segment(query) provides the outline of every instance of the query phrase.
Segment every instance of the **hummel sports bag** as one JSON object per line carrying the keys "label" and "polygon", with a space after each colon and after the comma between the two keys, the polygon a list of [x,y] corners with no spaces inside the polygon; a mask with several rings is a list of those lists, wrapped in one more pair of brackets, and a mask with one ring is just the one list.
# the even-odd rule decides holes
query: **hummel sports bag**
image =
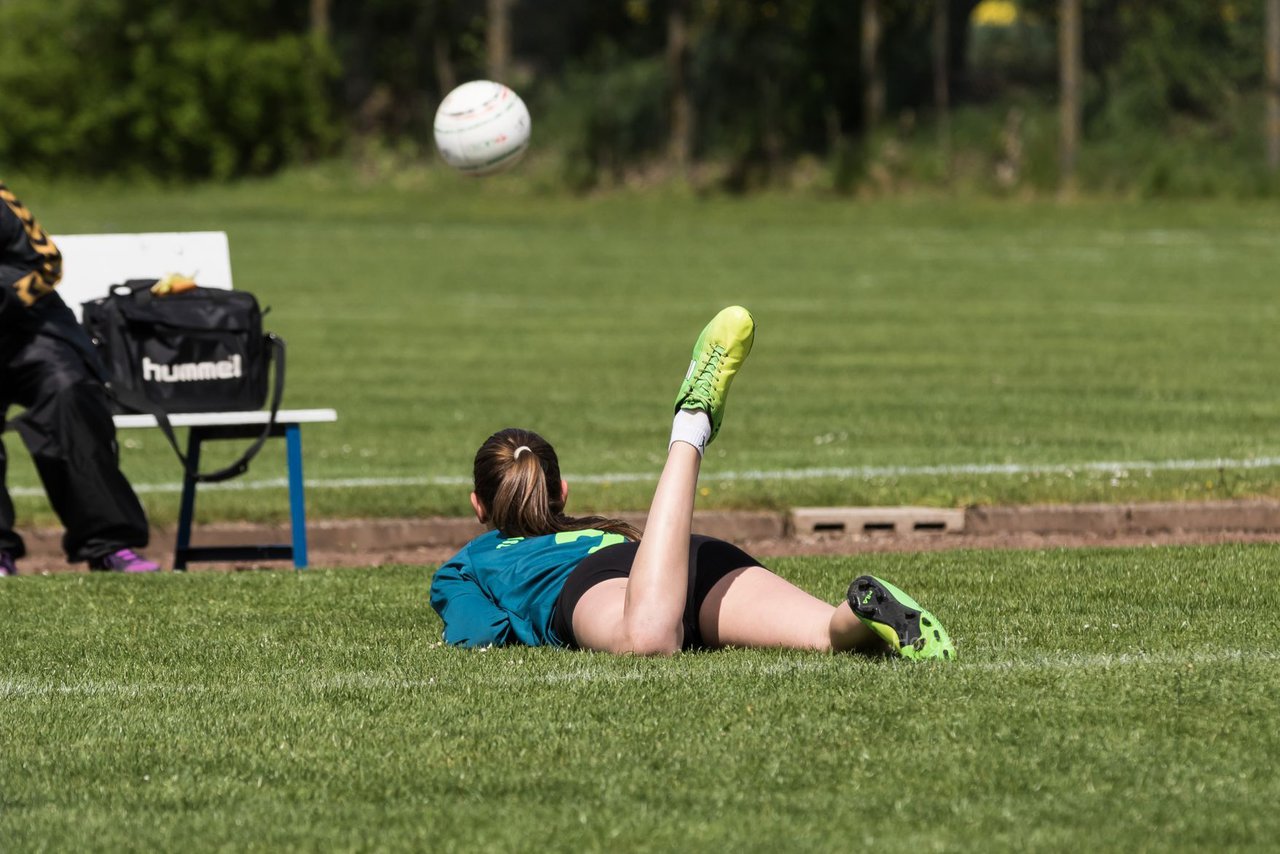
{"label": "hummel sports bag", "polygon": [[[244,472],[273,427],[284,383],[284,341],[262,329],[262,312],[255,297],[248,292],[195,286],[179,292],[152,293],[158,279],[132,280],[112,287],[108,296],[82,304],[82,322],[101,355],[109,375],[107,387],[118,411],[152,414],[186,467],[186,461],[173,435],[168,414],[261,410],[272,385],[271,415],[265,430],[242,460],[218,472],[203,475],[187,470],[199,480],[222,480]],[[274,362],[274,384],[268,380]]]}

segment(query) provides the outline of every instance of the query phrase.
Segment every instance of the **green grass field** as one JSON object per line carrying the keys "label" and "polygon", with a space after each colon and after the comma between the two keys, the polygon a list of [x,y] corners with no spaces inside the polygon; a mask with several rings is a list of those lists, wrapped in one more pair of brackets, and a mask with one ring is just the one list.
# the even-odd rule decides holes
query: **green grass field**
{"label": "green grass field", "polygon": [[[82,573],[15,578],[0,586],[0,850],[565,850],[1269,850],[1280,836],[1280,759],[1279,546],[956,553],[778,559],[777,571],[834,602],[852,576],[869,571],[897,581],[945,620],[962,660],[941,666],[784,652],[726,651],[647,661],[536,648],[467,652],[444,648],[425,595],[431,567],[110,577]],[[804,196],[702,199],[655,194],[565,199],[513,181],[466,183],[432,172],[368,186],[335,167],[233,186],[184,188],[37,185],[6,175],[53,233],[226,229],[237,283],[272,307],[267,324],[290,342],[289,407],[335,406],[341,421],[305,431],[311,515],[353,517],[464,513],[471,454],[492,430],[520,423],[558,444],[577,511],[644,508],[666,443],[670,402],[698,329],[722,305],[740,301],[757,315],[757,344],[704,469],[701,508],[1280,497],[1280,396],[1276,391],[1280,208],[1262,203],[984,202],[932,197],[882,203]],[[283,514],[281,449],[271,447],[246,478],[201,494],[201,518],[272,519]],[[156,522],[174,519],[177,464],[156,431],[121,433],[124,465]],[[6,436],[20,526],[54,522],[20,442]]]}
{"label": "green grass field", "polygon": [[[705,468],[703,507],[918,503],[945,506],[985,503],[1278,496],[1280,397],[1276,390],[1280,208],[1264,203],[991,202],[934,198],[873,202],[811,196],[697,199],[656,194],[568,199],[504,180],[476,183],[430,172],[368,186],[336,169],[317,169],[260,183],[178,189],[36,184],[6,176],[53,233],[210,229],[229,231],[236,282],[273,308],[267,321],[290,342],[289,407],[336,406],[340,423],[307,430],[305,437],[312,514],[345,517],[464,513],[471,454],[492,430],[516,423],[539,430],[559,446],[578,510],[645,507],[666,439],[669,407],[695,335],[715,310],[735,301],[754,309],[759,327],[756,350],[737,384],[722,435]],[[124,465],[157,522],[175,517],[177,466],[157,431],[125,433]],[[281,453],[274,447],[235,488],[202,496],[201,518],[279,518]],[[20,442],[7,436],[22,524],[53,522]],[[1215,467],[1216,458],[1250,463]]]}
{"label": "green grass field", "polygon": [[794,653],[732,650],[648,661],[545,649],[461,651],[438,645],[440,624],[425,602],[428,569],[169,574],[139,578],[67,575],[14,578],[0,587],[0,848],[8,852],[87,850],[188,851],[983,850],[1272,850],[1280,834],[1279,625],[1280,550],[1272,545],[1205,548],[958,553],[777,560],[775,569],[833,601],[851,576],[868,570],[899,581],[947,622],[962,654],[955,664],[925,664]]}

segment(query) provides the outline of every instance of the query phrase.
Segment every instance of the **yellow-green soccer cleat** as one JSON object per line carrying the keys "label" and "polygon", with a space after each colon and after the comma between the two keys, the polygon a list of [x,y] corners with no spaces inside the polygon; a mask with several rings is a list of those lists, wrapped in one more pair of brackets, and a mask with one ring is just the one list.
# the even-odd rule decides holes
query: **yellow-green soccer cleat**
{"label": "yellow-green soccer cleat", "polygon": [[948,634],[936,618],[898,588],[874,576],[866,575],[855,579],[848,589],[847,598],[855,615],[902,657],[915,660],[956,658],[956,650]]}
{"label": "yellow-green soccer cleat", "polygon": [[708,442],[714,439],[720,428],[729,387],[733,378],[752,348],[755,328],[751,314],[742,306],[731,306],[720,311],[703,330],[694,347],[690,367],[675,401],[675,412],[684,409],[706,411],[711,419],[711,433]]}

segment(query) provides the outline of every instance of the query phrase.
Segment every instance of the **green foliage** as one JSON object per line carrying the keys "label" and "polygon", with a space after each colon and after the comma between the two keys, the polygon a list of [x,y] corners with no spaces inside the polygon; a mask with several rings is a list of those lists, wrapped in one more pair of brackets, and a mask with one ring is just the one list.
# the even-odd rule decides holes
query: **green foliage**
{"label": "green foliage", "polygon": [[[980,105],[964,105],[952,110],[945,147],[932,116],[918,122],[903,121],[849,144],[854,153],[829,161],[837,189],[882,195],[946,191],[957,195],[999,198],[1055,195],[1059,184],[1059,119],[1057,105],[1032,91],[1006,94]],[[1080,191],[1102,198],[1274,198],[1280,191],[1280,175],[1268,174],[1258,122],[1264,110],[1261,93],[1249,93],[1218,107],[1212,121],[1188,114],[1174,114],[1156,123],[1125,122],[1104,133],[1092,129],[1082,147],[1078,175]]]}
{"label": "green foliage", "polygon": [[[721,2],[691,3],[688,22],[691,42],[687,84],[695,118],[695,156],[728,165],[724,185],[739,192],[780,184],[792,163],[806,155],[835,156],[844,172],[858,173],[862,147],[848,139],[862,124],[857,46],[860,26],[858,5],[817,0],[792,3]],[[670,78],[661,40],[654,35],[652,3],[627,4],[635,13],[629,22],[599,12],[595,34],[580,51],[583,60],[562,64],[566,70],[531,81],[542,112],[541,132],[561,142],[568,185],[579,189],[617,180],[620,174],[662,156],[667,138]],[[886,2],[884,50],[890,110],[916,109],[929,100],[929,53],[919,48],[928,39],[929,9],[914,3]],[[529,44],[528,61],[550,65],[535,44]]]}
{"label": "green foliage", "polygon": [[363,0],[357,3],[330,3],[333,50],[341,64],[342,89],[336,93],[336,109],[357,134],[365,138],[382,138],[398,145],[430,146],[434,110],[446,93],[452,73],[454,84],[483,76],[484,20],[476,5],[448,0]]}
{"label": "green foliage", "polygon": [[[975,0],[949,3],[950,103],[955,111],[992,108],[986,133],[1003,161],[1020,133],[1027,156],[995,184],[958,177],[945,146],[919,146],[934,117],[932,2],[882,0],[880,60],[887,95],[884,122],[869,132],[863,112],[862,4],[833,0],[690,0],[679,7],[657,0],[557,0],[555,14],[533,1],[511,6],[512,63],[508,80],[532,107],[536,148],[562,166],[543,186],[579,190],[622,183],[635,173],[661,176],[670,136],[671,73],[666,48],[668,13],[685,8],[690,40],[685,80],[692,111],[695,185],[745,192],[813,182],[814,163],[821,163],[823,185],[845,193],[963,185],[986,192],[1056,188],[1056,164],[1036,147],[1056,142],[1035,126],[1057,95],[1056,0],[1023,0],[1017,25],[970,27]],[[214,179],[258,175],[341,149],[346,141],[370,169],[386,150],[422,160],[431,150],[431,116],[448,86],[485,75],[486,9],[478,0],[374,0],[328,4],[328,36],[312,38],[308,4],[270,0],[206,3],[188,0],[9,0],[0,4],[0,47],[10,59],[0,70],[0,160],[11,170]],[[1080,180],[1085,190],[1152,195],[1274,194],[1277,178],[1261,173],[1262,6],[1221,0],[1084,0],[1085,124]],[[953,149],[962,167],[989,155],[990,142]],[[1027,125],[1007,109],[1015,102]]]}
{"label": "green foliage", "polygon": [[[0,65],[0,157],[27,172],[110,174],[152,174],[172,178],[221,178],[270,172],[283,165],[330,151],[342,135],[330,107],[329,90],[337,69],[328,53],[304,34],[264,27],[262,20],[245,14],[245,5],[227,4],[226,18],[215,12],[225,6],[88,0],[48,3],[19,0],[0,5],[0,52],[21,59]],[[251,31],[248,21],[256,19],[264,31]]]}
{"label": "green foliage", "polygon": [[667,85],[666,73],[657,58],[626,62],[608,62],[599,70],[580,69],[566,73],[563,89],[542,95],[550,134],[561,134],[564,181],[573,189],[584,190],[602,184],[622,184],[628,170],[642,164],[661,150],[665,142],[664,131]]}
{"label": "green foliage", "polygon": [[[1164,126],[1186,115],[1213,122],[1243,94],[1259,86],[1263,66],[1262,3],[1234,3],[1229,0],[1139,0],[1119,4],[1108,0],[1084,0],[1083,11],[1085,65],[1090,76],[1088,113],[1090,133],[1099,137],[1136,127]],[[1033,28],[1055,20],[1056,0],[1021,0]]]}
{"label": "green foliage", "polygon": [[[1095,10],[1103,22],[1091,53],[1102,88],[1094,95],[1100,135],[1136,126],[1164,126],[1186,115],[1212,124],[1232,108],[1241,91],[1257,85],[1263,68],[1260,17],[1261,4],[1206,3],[1201,0],[1182,0],[1172,3],[1108,4]],[[1247,11],[1242,15],[1233,11],[1238,7]]]}
{"label": "green foliage", "polygon": [[650,660],[543,649],[456,650],[438,645],[440,624],[425,601],[429,567],[325,571],[166,574],[143,578],[78,574],[7,579],[0,587],[0,718],[6,722],[0,759],[0,836],[7,850],[362,851],[872,851],[1269,850],[1280,833],[1280,732],[1279,550],[1264,545],[1119,550],[959,552],[770,560],[779,574],[833,602],[852,576],[869,571],[895,581],[938,615],[958,641],[960,660],[939,666],[797,652],[731,650]]}
{"label": "green foliage", "polygon": [[694,61],[695,90],[699,106],[699,137],[704,154],[727,156],[733,165],[727,184],[734,190],[756,189],[774,182],[785,159],[816,144],[824,148],[830,141],[829,133],[807,134],[809,127],[824,128],[821,117],[813,126],[806,122],[805,108],[814,88],[825,89],[824,81],[810,78],[806,60],[806,32],[814,3],[714,3],[701,25]]}

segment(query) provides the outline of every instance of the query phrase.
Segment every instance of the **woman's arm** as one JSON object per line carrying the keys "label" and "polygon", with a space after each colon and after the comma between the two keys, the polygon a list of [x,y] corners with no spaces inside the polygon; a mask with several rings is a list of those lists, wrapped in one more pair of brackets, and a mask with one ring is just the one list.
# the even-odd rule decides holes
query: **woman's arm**
{"label": "woman's arm", "polygon": [[496,606],[480,587],[462,572],[462,567],[456,563],[445,563],[434,575],[430,590],[431,604],[444,622],[443,640],[450,645],[470,648],[504,645],[517,642],[507,613]]}
{"label": "woman's arm", "polygon": [[56,247],[28,210],[14,196],[4,184],[0,182],[0,318],[13,319],[27,307],[53,290],[61,277],[61,256]]}

